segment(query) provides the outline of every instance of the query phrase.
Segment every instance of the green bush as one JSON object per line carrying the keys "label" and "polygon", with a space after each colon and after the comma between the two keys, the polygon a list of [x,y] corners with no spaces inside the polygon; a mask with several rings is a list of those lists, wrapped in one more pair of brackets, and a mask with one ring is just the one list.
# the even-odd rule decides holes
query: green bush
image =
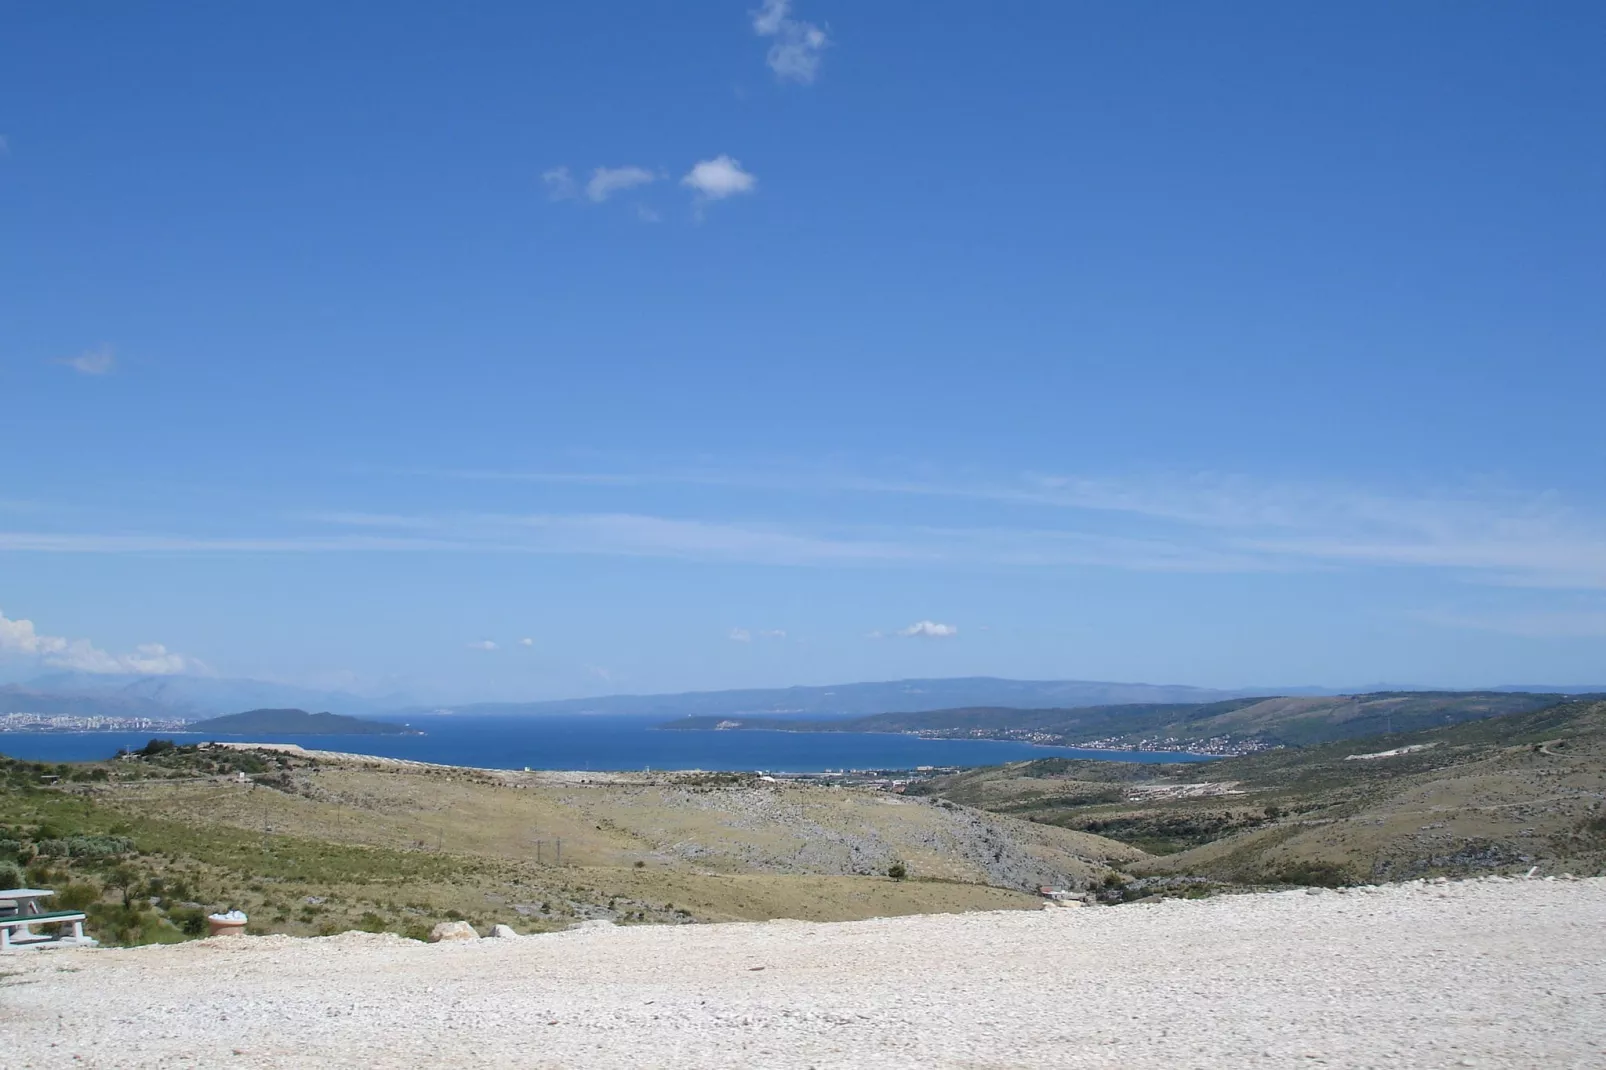
{"label": "green bush", "polygon": [[100,899],[101,893],[100,887],[92,882],[82,881],[71,882],[52,899],[53,909],[68,910],[83,910]]}
{"label": "green bush", "polygon": [[168,912],[169,921],[187,936],[196,937],[204,936],[209,930],[204,910],[193,908],[175,908]]}
{"label": "green bush", "polygon": [[131,853],[135,850],[135,845],[129,838],[120,836],[90,835],[48,839],[40,840],[36,846],[39,855],[48,857],[93,858],[105,858]]}
{"label": "green bush", "polygon": [[895,861],[888,867],[887,876],[893,880],[898,881],[906,880],[907,874],[907,868],[902,861]]}
{"label": "green bush", "polygon": [[0,862],[0,889],[9,889],[22,887],[25,881],[25,876],[22,868],[12,861]]}

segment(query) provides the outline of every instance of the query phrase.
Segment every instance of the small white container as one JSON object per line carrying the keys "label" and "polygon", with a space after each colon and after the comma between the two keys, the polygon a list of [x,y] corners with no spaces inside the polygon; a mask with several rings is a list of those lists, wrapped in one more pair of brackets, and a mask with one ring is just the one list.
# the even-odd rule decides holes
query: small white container
{"label": "small white container", "polygon": [[244,913],[237,910],[232,910],[226,913],[213,914],[208,916],[210,935],[214,937],[221,936],[243,936],[248,919]]}

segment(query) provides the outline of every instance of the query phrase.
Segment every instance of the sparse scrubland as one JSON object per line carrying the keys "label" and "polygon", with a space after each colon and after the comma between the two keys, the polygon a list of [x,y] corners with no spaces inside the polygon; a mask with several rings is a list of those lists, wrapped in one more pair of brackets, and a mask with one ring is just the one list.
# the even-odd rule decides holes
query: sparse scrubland
{"label": "sparse scrubland", "polygon": [[158,744],[118,761],[70,768],[9,761],[0,810],[0,859],[26,870],[28,882],[61,889],[64,900],[90,908],[90,932],[109,944],[177,941],[205,932],[204,914],[233,907],[251,916],[250,932],[316,935],[359,929],[422,938],[441,920],[467,920],[482,929],[501,922],[523,932],[546,931],[597,918],[625,924],[790,918],[836,920],[922,912],[1033,907],[1039,884],[1099,887],[1119,864],[1140,860],[1142,851],[1103,837],[875,791],[770,782],[746,775],[674,774],[641,775],[489,772],[345,756]]}
{"label": "sparse scrubland", "polygon": [[7,761],[0,803],[0,875],[59,889],[57,904],[88,909],[91,934],[110,944],[182,941],[204,933],[206,913],[236,907],[251,916],[250,932],[313,936],[356,929],[422,938],[442,919],[542,933],[596,918],[625,924],[790,919],[829,921],[915,913],[1036,907],[1039,885],[1062,886],[1112,903],[1290,885],[1337,886],[1445,875],[1606,872],[1606,702],[1576,702],[1431,731],[1269,752],[1202,765],[1153,765],[1049,759],[962,772],[916,785],[909,794],[778,781],[742,774],[631,774],[485,771],[289,750],[153,745],[116,761],[69,766]]}
{"label": "sparse scrubland", "polygon": [[1527,873],[1606,874],[1606,702],[1572,702],[1440,729],[1263,753],[1201,765],[1161,766],[1051,759],[969,771],[927,782],[916,790],[1029,821],[1097,834],[1142,848],[1150,856],[1125,865],[1103,893],[1111,900],[1154,894],[1200,894],[1225,888],[1282,884],[1339,885],[1424,877]]}

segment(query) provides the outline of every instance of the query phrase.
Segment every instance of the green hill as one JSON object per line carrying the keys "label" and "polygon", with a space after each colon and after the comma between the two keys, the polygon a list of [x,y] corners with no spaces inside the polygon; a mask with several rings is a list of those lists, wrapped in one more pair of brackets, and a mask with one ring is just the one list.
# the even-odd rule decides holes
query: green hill
{"label": "green hill", "polygon": [[321,735],[374,735],[423,734],[405,725],[368,720],[326,712],[312,713],[298,709],[258,709],[204,720],[190,725],[189,730],[194,732],[233,735],[274,734]]}
{"label": "green hill", "polygon": [[1349,883],[1442,874],[1523,873],[1534,865],[1549,873],[1599,874],[1606,868],[1606,701],[1577,701],[1430,730],[1266,752],[1201,765],[1162,765],[1046,759],[962,772],[910,789],[1008,815],[1121,840],[1157,855],[1126,867],[1138,893],[1178,881]]}
{"label": "green hill", "polygon": [[690,717],[665,724],[663,728],[681,730],[757,730],[903,733],[928,737],[1016,740],[1050,745],[1159,750],[1195,750],[1210,753],[1242,753],[1282,746],[1301,746],[1391,732],[1411,731],[1545,708],[1564,700],[1562,695],[1501,692],[1417,692],[1412,691],[1339,696],[1238,698],[1209,703],[1128,704],[1069,708],[1031,709],[980,707],[889,713],[827,721],[798,719]]}

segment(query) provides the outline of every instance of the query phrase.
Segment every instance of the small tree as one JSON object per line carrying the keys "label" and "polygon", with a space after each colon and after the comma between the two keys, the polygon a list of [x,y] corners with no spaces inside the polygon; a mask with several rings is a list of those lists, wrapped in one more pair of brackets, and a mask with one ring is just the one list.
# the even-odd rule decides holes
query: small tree
{"label": "small tree", "polygon": [[907,868],[902,861],[895,861],[888,867],[887,876],[895,881],[901,881],[907,878]]}

